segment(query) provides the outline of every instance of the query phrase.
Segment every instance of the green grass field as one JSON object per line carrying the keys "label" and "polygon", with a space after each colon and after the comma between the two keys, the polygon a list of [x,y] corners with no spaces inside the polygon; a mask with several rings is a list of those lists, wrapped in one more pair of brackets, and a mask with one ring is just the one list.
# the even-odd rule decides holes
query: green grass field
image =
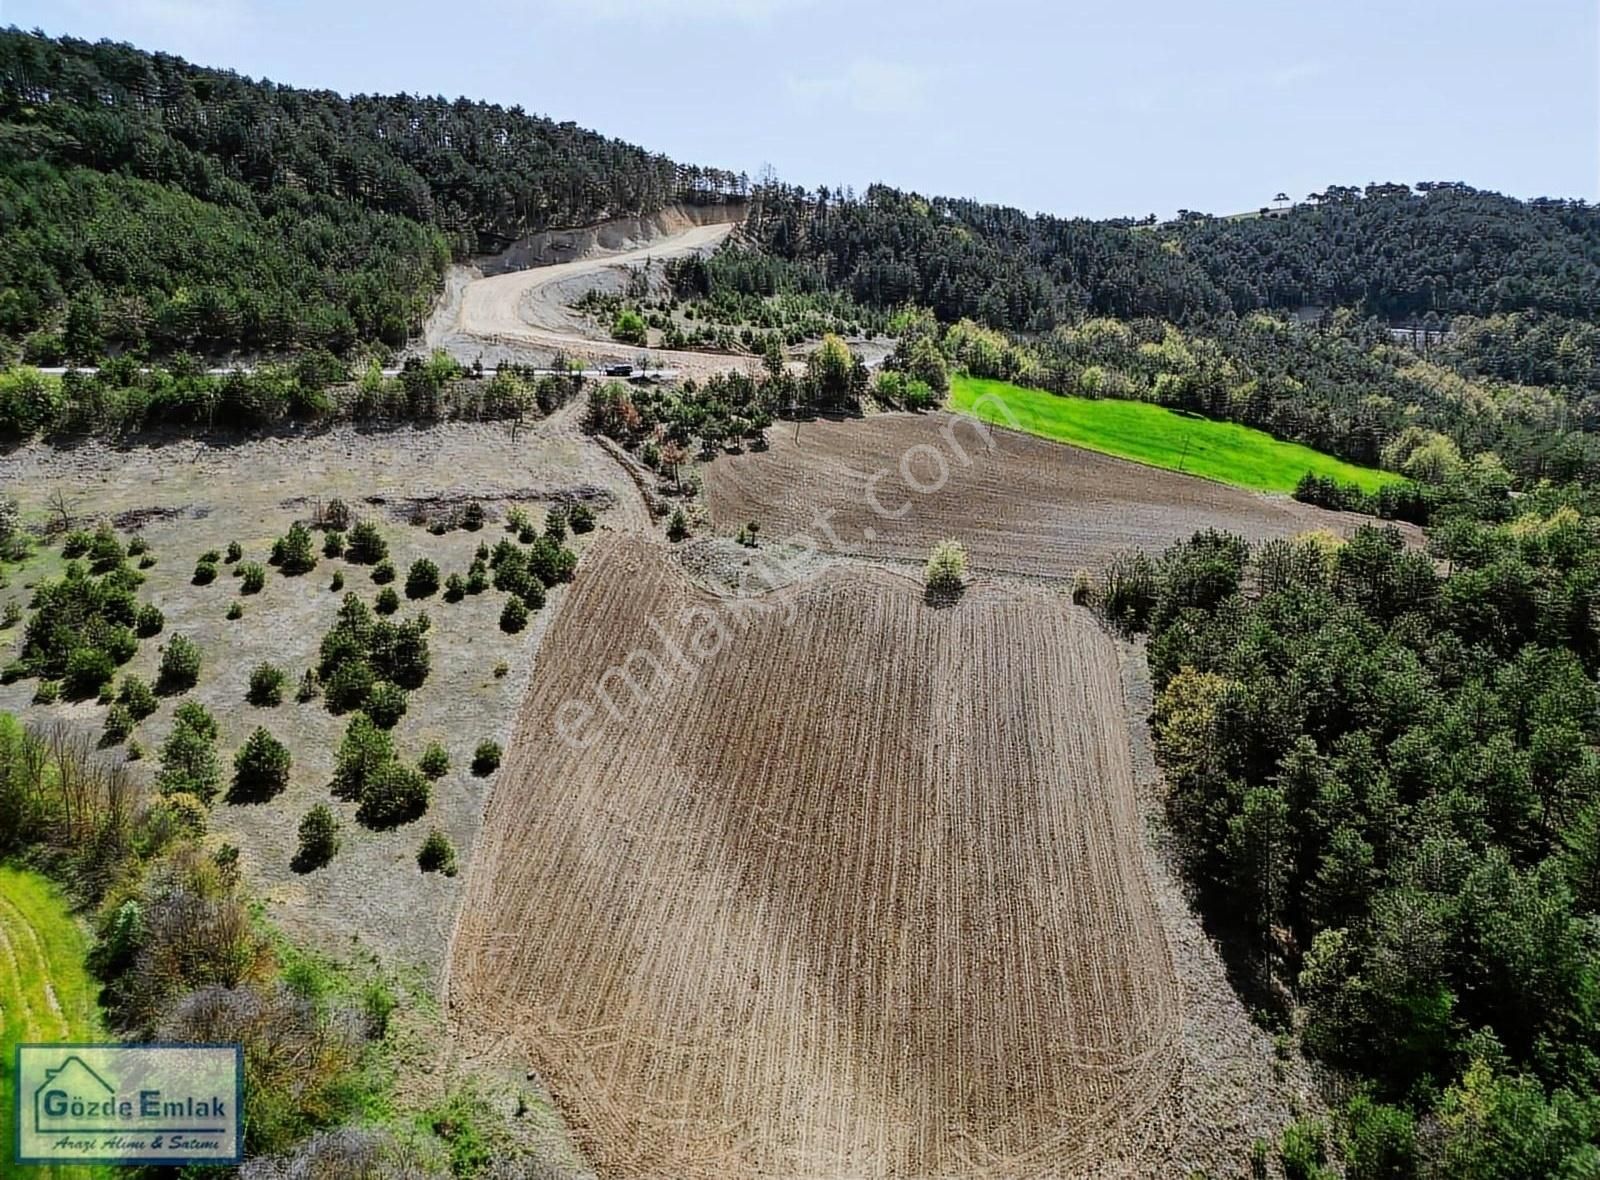
{"label": "green grass field", "polygon": [[1345,462],[1300,444],[1283,441],[1251,427],[1184,414],[1146,402],[1061,396],[993,380],[956,376],[953,380],[948,408],[1003,425],[1015,424],[1029,433],[1158,467],[1180,471],[1252,489],[1289,493],[1308,470],[1370,492],[1387,483],[1403,481],[1401,476]]}
{"label": "green grass field", "polygon": [[[58,888],[44,876],[7,865],[0,865],[0,1155],[0,1174],[7,1174],[15,1145],[13,1078],[15,1047],[19,1042],[88,1041],[102,1039],[95,985],[85,965],[86,941]],[[112,1170],[106,1167],[34,1167],[26,1170],[29,1177],[80,1178],[111,1176]]]}

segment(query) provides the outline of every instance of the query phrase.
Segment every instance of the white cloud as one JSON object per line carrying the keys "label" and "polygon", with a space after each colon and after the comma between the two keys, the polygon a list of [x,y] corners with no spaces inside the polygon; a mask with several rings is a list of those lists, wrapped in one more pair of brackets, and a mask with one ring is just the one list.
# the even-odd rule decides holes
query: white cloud
{"label": "white cloud", "polygon": [[929,79],[923,70],[901,63],[872,58],[857,58],[842,73],[806,78],[789,77],[787,84],[790,97],[799,104],[809,106],[846,106],[860,113],[886,115],[914,113],[924,107]]}

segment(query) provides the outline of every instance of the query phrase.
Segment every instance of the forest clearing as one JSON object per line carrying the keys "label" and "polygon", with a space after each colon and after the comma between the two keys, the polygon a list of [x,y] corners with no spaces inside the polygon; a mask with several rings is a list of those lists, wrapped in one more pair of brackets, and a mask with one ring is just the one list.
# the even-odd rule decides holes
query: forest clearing
{"label": "forest clearing", "polygon": [[[482,1035],[515,1038],[545,1075],[604,1176],[1033,1176],[1041,1166],[1083,1174],[1126,1155],[1179,1068],[1180,991],[1143,867],[1116,647],[1090,615],[1045,592],[985,583],[949,609],[927,604],[919,581],[878,569],[835,567],[771,601],[716,598],[694,589],[657,547],[616,537],[595,558],[542,647],[517,737],[474,857],[452,954],[449,998],[457,1017]],[[672,666],[666,645],[692,646],[720,611],[728,639],[694,668]],[[602,708],[568,744],[562,719],[594,692],[613,694],[617,716]],[[620,667],[647,693],[637,701],[616,682]]]}

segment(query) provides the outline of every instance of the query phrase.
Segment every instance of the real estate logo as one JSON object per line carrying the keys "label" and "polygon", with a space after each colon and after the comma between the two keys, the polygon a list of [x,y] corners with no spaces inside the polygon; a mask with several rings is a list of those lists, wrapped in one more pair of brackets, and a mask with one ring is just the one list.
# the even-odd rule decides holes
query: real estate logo
{"label": "real estate logo", "polygon": [[16,1049],[16,1161],[20,1164],[91,1163],[236,1163],[242,1160],[243,1059],[239,1045],[22,1044]]}

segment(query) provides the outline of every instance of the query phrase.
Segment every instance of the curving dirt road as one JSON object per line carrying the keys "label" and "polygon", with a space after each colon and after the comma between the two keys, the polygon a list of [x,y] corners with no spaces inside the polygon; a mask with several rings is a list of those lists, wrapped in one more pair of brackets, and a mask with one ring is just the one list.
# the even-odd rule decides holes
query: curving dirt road
{"label": "curving dirt road", "polygon": [[747,367],[754,363],[751,358],[659,349],[643,349],[606,339],[583,317],[570,310],[570,305],[589,289],[621,289],[629,266],[715,250],[735,227],[730,223],[693,226],[655,240],[646,246],[486,277],[472,278],[450,294],[450,304],[437,319],[431,343],[459,350],[478,346],[519,348],[598,361],[630,361],[645,353],[655,366],[675,368],[697,374]]}

